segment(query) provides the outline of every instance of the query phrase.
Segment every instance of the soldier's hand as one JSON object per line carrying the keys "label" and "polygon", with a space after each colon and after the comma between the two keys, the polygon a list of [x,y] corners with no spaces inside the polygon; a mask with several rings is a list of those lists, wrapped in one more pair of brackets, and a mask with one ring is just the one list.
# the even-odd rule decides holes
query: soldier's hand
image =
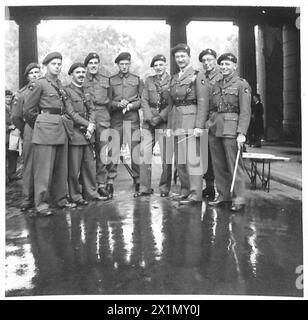
{"label": "soldier's hand", "polygon": [[153,126],[155,126],[160,123],[162,119],[160,115],[155,115],[157,116],[153,116],[150,121],[150,124]]}
{"label": "soldier's hand", "polygon": [[90,122],[87,128],[87,132],[90,132],[92,136],[93,131],[94,133],[95,128],[95,124]]}
{"label": "soldier's hand", "polygon": [[246,140],[246,139],[245,135],[244,135],[240,133],[239,133],[237,137],[237,143],[239,148],[242,147]]}
{"label": "soldier's hand", "polygon": [[172,130],[170,129],[166,129],[165,132],[165,136],[167,137],[171,137],[172,133]]}
{"label": "soldier's hand", "polygon": [[195,137],[200,137],[203,133],[203,129],[197,128],[195,128],[193,134]]}
{"label": "soldier's hand", "polygon": [[14,130],[16,128],[14,124],[10,124],[12,125],[9,125],[8,129],[10,130]]}
{"label": "soldier's hand", "polygon": [[128,103],[126,107],[126,111],[132,110],[130,109],[133,107],[132,103]]}
{"label": "soldier's hand", "polygon": [[123,109],[126,108],[127,104],[127,100],[124,99],[122,100],[118,103],[118,107]]}
{"label": "soldier's hand", "polygon": [[91,133],[88,129],[85,135],[85,136],[87,139],[91,139],[92,135],[92,131]]}

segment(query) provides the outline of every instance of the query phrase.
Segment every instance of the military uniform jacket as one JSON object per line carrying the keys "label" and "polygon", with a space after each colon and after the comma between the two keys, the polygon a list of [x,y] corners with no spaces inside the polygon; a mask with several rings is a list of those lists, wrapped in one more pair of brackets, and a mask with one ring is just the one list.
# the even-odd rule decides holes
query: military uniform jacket
{"label": "military uniform jacket", "polygon": [[12,123],[11,118],[11,107],[9,105],[5,105],[5,109],[6,113],[5,112],[6,126],[6,143],[9,143],[9,137],[10,131],[9,127]]}
{"label": "military uniform jacket", "polygon": [[[94,112],[95,108],[91,99],[90,93],[86,93],[85,87],[77,87],[72,83],[65,87],[68,99],[68,103],[71,104],[75,112],[73,115],[74,129],[72,137],[68,144],[75,145],[85,145],[89,144],[84,135],[80,130],[80,127],[87,127],[91,121],[91,123],[95,123],[95,114]],[[94,135],[92,135],[91,141],[94,140]]]}
{"label": "military uniform jacket", "polygon": [[103,110],[103,114],[101,118],[102,125],[106,127],[110,127],[110,115],[109,111],[111,100],[111,90],[109,80],[110,75],[106,72],[102,73],[98,73],[95,76],[87,72],[84,84],[85,90],[91,94],[91,98],[94,104],[95,110]]}
{"label": "military uniform jacket", "polygon": [[165,128],[167,124],[168,116],[168,112],[170,108],[168,103],[169,103],[168,93],[171,76],[166,73],[161,80],[156,76],[149,76],[145,81],[145,85],[142,93],[141,104],[142,109],[143,113],[143,128],[147,129],[151,127],[150,122],[151,118],[158,115],[162,118],[162,122],[158,124],[155,128]]}
{"label": "military uniform jacket", "polygon": [[[236,73],[226,78],[215,83],[211,90],[210,103],[210,115],[208,123],[208,127],[211,134],[213,134],[217,137],[236,137],[238,133],[246,134],[249,125],[251,114],[251,89],[247,81],[241,78]],[[220,110],[224,110],[224,112],[219,112]],[[225,111],[229,109],[229,112]]]}
{"label": "military uniform jacket", "polygon": [[[138,109],[140,108],[141,104],[140,98],[142,93],[143,88],[143,84],[139,77],[131,73],[123,74],[119,73],[110,77],[111,94],[112,98],[111,106],[110,111],[113,121],[121,123],[124,121],[130,121],[134,124],[139,126],[139,116]],[[123,109],[118,107],[118,103],[123,99],[125,99],[131,103],[132,103],[132,108],[127,112],[123,116]]]}
{"label": "military uniform jacket", "polygon": [[[207,73],[200,71],[198,74],[196,81],[197,98],[198,102],[198,108],[195,127],[203,129],[208,127],[206,121],[208,120],[210,105],[210,94],[211,90],[216,82],[223,79],[223,77],[219,67],[216,66],[211,72]],[[207,101],[203,101],[204,98]]]}
{"label": "military uniform jacket", "polygon": [[[184,73],[180,78],[179,73],[175,74],[172,78],[170,84],[170,92],[169,99],[171,99],[170,103],[172,106],[168,116],[168,127],[174,131],[176,131],[180,134],[187,133],[187,130],[195,128],[195,124],[197,112],[197,81],[196,80],[197,76],[197,72],[190,66]],[[204,96],[202,99],[200,95],[199,102],[201,108],[205,108],[205,104],[207,101]],[[178,102],[184,100],[187,102],[186,105],[175,106]],[[199,90],[205,95],[206,91]],[[198,85],[200,87],[201,82]]]}
{"label": "military uniform jacket", "polygon": [[[27,123],[33,128],[34,125],[33,132],[32,142],[36,144],[51,145],[66,144],[67,138],[71,136],[73,128],[71,119],[76,118],[76,114],[73,109],[72,105],[68,102],[65,106],[62,100],[67,101],[67,95],[59,79],[54,80],[47,75],[33,82],[29,87],[29,94],[26,96],[24,106],[24,117]],[[59,114],[49,114],[55,111],[59,112]]]}
{"label": "military uniform jacket", "polygon": [[28,85],[26,85],[18,91],[14,98],[12,106],[12,114],[11,112],[12,120],[13,124],[19,129],[21,133],[23,133],[25,124],[23,116],[23,107],[25,95],[27,94]]}

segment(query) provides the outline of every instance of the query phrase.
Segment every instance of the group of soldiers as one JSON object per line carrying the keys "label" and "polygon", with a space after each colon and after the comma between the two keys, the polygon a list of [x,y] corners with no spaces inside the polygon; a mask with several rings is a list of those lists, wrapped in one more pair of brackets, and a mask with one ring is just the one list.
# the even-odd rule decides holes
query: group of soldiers
{"label": "group of soldiers", "polygon": [[[115,59],[119,72],[112,76],[101,66],[99,54],[90,52],[83,62],[73,63],[68,72],[72,81],[64,87],[58,77],[62,66],[62,55],[58,52],[49,53],[42,62],[46,69],[45,76],[41,75],[40,65],[31,62],[23,73],[28,82],[15,96],[11,112],[11,120],[23,136],[23,189],[24,197],[22,211],[34,208],[37,215],[50,215],[52,206],[67,208],[86,205],[90,200],[103,201],[113,198],[117,168],[123,143],[128,143],[131,156],[131,167],[129,171],[134,181],[135,197],[149,196],[154,192],[151,187],[152,155],[155,142],[159,142],[162,165],[162,170],[159,188],[161,197],[169,197],[171,186],[173,157],[180,184],[180,193],[172,196],[172,200],[177,201],[182,205],[196,205],[206,196],[209,205],[231,204],[230,210],[237,211],[244,209],[244,170],[240,160],[236,166],[236,157],[244,142],[250,119],[251,90],[249,84],[237,75],[237,58],[231,53],[222,54],[219,58],[213,49],[203,50],[198,57],[203,67],[199,72],[192,67],[189,46],[183,42],[171,49],[180,72],[170,76],[167,72],[166,57],[160,54],[153,56],[150,65],[155,73],[144,80],[130,72],[131,54],[123,51]],[[234,192],[230,194],[230,187],[235,175]],[[196,157],[191,156],[192,150],[196,151]],[[207,186],[202,191],[204,178]],[[139,121],[142,113],[142,125]]]}

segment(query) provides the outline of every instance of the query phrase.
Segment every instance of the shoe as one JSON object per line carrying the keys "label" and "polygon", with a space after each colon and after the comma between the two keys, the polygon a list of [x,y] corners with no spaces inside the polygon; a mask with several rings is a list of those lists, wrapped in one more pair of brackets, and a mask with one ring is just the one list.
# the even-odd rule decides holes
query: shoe
{"label": "shoe", "polygon": [[34,204],[29,202],[24,202],[21,207],[21,212],[24,212],[34,207]]}
{"label": "shoe", "polygon": [[239,212],[244,210],[245,208],[245,204],[237,204],[233,203],[230,209],[231,211],[235,212]]}
{"label": "shoe", "polygon": [[67,199],[63,199],[65,200],[61,200],[58,204],[58,207],[61,208],[67,208],[71,209],[72,208],[76,208],[77,206],[77,204],[75,203],[70,203]]}
{"label": "shoe", "polygon": [[85,200],[82,198],[76,201],[75,202],[77,206],[83,206],[88,205],[89,202]]}
{"label": "shoe", "polygon": [[105,187],[99,187],[97,191],[99,195],[105,198],[109,198],[109,194]]}
{"label": "shoe", "polygon": [[197,200],[192,197],[186,197],[188,198],[179,201],[179,204],[182,205],[196,205],[201,203],[202,202],[201,200]]}
{"label": "shoe", "polygon": [[154,191],[152,188],[150,192],[135,192],[134,197],[151,196],[149,195],[151,195],[155,192]]}
{"label": "shoe", "polygon": [[215,197],[215,190],[214,186],[208,186],[204,189],[203,189],[202,193],[202,197],[205,198],[206,198],[210,201],[214,201]]}
{"label": "shoe", "polygon": [[38,211],[36,211],[36,216],[41,217],[45,217],[53,215],[52,211],[48,208],[43,209]]}
{"label": "shoe", "polygon": [[160,192],[160,197],[168,197],[169,196],[169,192],[165,191],[167,192]]}
{"label": "shoe", "polygon": [[113,184],[107,184],[106,189],[106,190],[108,194],[108,199],[109,199],[113,198],[114,188],[113,189]]}
{"label": "shoe", "polygon": [[212,201],[208,201],[208,205],[213,206],[217,206],[224,203],[228,203],[232,201],[228,200],[225,200],[220,194],[217,198]]}
{"label": "shoe", "polygon": [[189,196],[187,195],[174,195],[172,198],[173,201],[180,201],[185,199]]}

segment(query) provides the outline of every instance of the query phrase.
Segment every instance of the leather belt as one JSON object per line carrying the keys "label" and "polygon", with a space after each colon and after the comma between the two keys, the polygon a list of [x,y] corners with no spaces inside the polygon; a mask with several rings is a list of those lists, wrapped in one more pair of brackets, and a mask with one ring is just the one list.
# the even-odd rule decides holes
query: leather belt
{"label": "leather belt", "polygon": [[238,113],[239,115],[240,109],[239,111],[239,107],[228,105],[221,105],[218,107],[216,107],[210,110],[210,112],[227,113]]}
{"label": "leather belt", "polygon": [[61,109],[59,108],[50,108],[46,109],[42,109],[41,112],[43,114],[49,114],[58,115],[62,115],[63,113]]}
{"label": "leather belt", "polygon": [[153,103],[149,103],[150,108],[159,109],[163,110],[163,109],[167,107],[167,104],[157,105],[159,104]]}
{"label": "leather belt", "polygon": [[105,105],[93,105],[95,106],[95,110],[103,110],[107,109],[108,111],[108,104],[103,104]]}
{"label": "leather belt", "polygon": [[173,101],[173,104],[177,107],[184,106],[193,105],[197,105],[197,100],[195,99],[191,100],[177,100]]}

